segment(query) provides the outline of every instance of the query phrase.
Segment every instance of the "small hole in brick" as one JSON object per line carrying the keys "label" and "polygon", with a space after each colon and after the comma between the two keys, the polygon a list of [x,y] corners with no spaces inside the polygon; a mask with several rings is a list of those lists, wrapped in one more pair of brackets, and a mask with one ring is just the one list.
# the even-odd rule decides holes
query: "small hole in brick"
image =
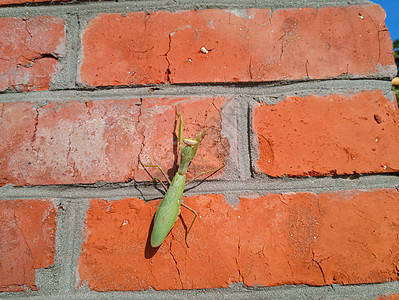
{"label": "small hole in brick", "polygon": [[383,122],[382,117],[376,114],[374,114],[374,120],[379,124]]}

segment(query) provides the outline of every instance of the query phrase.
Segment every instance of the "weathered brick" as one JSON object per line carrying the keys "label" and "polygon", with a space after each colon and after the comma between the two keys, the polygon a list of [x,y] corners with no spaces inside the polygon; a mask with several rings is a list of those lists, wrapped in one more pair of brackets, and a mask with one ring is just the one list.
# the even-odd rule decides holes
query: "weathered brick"
{"label": "weathered brick", "polygon": [[49,2],[52,0],[0,0],[0,6],[7,5],[12,5],[26,3],[44,2]]}
{"label": "weathered brick", "polygon": [[398,300],[399,298],[399,294],[391,294],[389,295],[382,295],[375,300]]}
{"label": "weathered brick", "polygon": [[[0,6],[11,5],[15,5],[27,3],[36,3],[61,2],[61,1],[64,2],[74,1],[72,0],[0,0]],[[77,0],[80,1],[82,0]]]}
{"label": "weathered brick", "polygon": [[314,95],[305,97],[288,97],[283,101],[275,105],[258,104],[254,109],[254,131],[259,143],[259,157],[255,165],[255,170],[273,176],[304,176],[363,173],[395,172],[399,170],[399,156],[395,154],[399,148],[399,130],[398,123],[399,117],[396,105],[390,102],[383,96],[380,90],[352,94],[323,96]]}
{"label": "weathered brick", "polygon": [[[310,193],[301,193],[277,195],[269,195],[252,199],[240,199],[240,203],[249,213],[240,219],[249,221],[240,227],[245,228],[244,237],[241,241],[239,262],[242,267],[241,273],[244,279],[244,283],[251,286],[256,285],[305,284],[315,285],[352,284],[379,282],[399,279],[397,271],[399,248],[396,242],[398,231],[397,217],[399,210],[399,192],[395,189],[367,191],[342,191],[334,193],[322,193],[318,195]],[[255,236],[255,242],[250,238]]]}
{"label": "weathered brick", "polygon": [[27,288],[34,290],[39,290],[35,283],[35,269],[44,268],[49,266],[54,263],[54,252],[57,209],[50,200],[12,200],[8,201],[0,201],[0,291],[23,291]]}
{"label": "weathered brick", "polygon": [[[125,199],[118,201],[107,202],[103,200],[93,200],[87,215],[85,231],[87,241],[83,244],[82,253],[78,265],[81,284],[85,282],[91,289],[100,291],[113,290],[137,290],[146,289],[150,286],[157,290],[162,289],[213,288],[221,286],[227,287],[229,283],[238,281],[239,277],[234,258],[238,251],[237,246],[238,238],[234,231],[236,227],[230,228],[237,217],[233,209],[226,204],[221,195],[204,195],[193,197],[185,198],[185,203],[199,212],[199,216],[188,237],[190,248],[186,248],[184,240],[185,232],[185,227],[189,225],[193,217],[192,213],[183,208],[182,212],[185,226],[179,218],[172,231],[156,253],[149,245],[148,238],[151,221],[159,202],[154,200],[147,204],[141,199]],[[231,217],[233,221],[225,222],[227,217]]]}
{"label": "weathered brick", "polygon": [[318,237],[317,245],[313,248],[314,258],[324,275],[324,279],[327,285],[336,284],[355,284],[377,282],[394,281],[399,279],[398,273],[399,259],[399,246],[397,242],[399,230],[398,222],[399,204],[399,194],[397,189],[387,189],[372,191],[354,191],[319,194],[319,204],[322,221],[319,228],[320,233]]}
{"label": "weathered brick", "polygon": [[[236,143],[236,128],[234,115],[228,114],[224,117],[222,112],[226,107],[229,111],[235,100],[222,97],[215,98],[185,98],[175,99],[171,98],[155,99],[144,99],[141,108],[140,125],[144,139],[140,154],[141,160],[145,163],[152,163],[159,164],[172,177],[177,170],[175,162],[180,155],[178,147],[178,129],[179,121],[175,113],[183,115],[183,138],[189,138],[196,139],[200,131],[205,134],[199,146],[197,154],[189,168],[187,176],[190,178],[203,171],[217,168],[229,162],[229,166],[234,166],[234,154],[235,149],[231,146]],[[149,180],[148,175],[140,167],[133,177],[138,180]],[[152,168],[151,172],[154,176],[162,178],[162,174],[156,169]],[[218,178],[227,168],[212,176]]]}
{"label": "weathered brick", "polygon": [[[221,111],[223,106],[230,102],[225,98],[207,98],[166,98],[148,99],[112,100],[89,102],[55,102],[36,109],[33,103],[23,102],[0,103],[1,118],[0,125],[0,186],[8,183],[19,185],[92,183],[97,181],[118,182],[130,181],[133,177],[137,180],[149,180],[150,178],[141,167],[139,171],[138,156],[144,163],[158,163],[171,173],[178,157],[178,148],[176,136],[178,124],[176,112],[184,115],[184,137],[195,138],[201,129],[206,133],[190,170],[195,174],[202,171],[216,168],[224,164],[229,157],[229,141],[223,136]],[[160,175],[157,169],[150,171],[156,176]]]}
{"label": "weathered brick", "polygon": [[290,194],[272,194],[261,197],[240,198],[240,206],[241,231],[239,247],[240,251],[237,259],[243,283],[248,286],[271,286],[289,284],[323,285],[324,283],[318,267],[312,260],[312,249],[314,248],[319,231],[320,216],[317,203],[317,195],[310,193],[294,193]]}
{"label": "weathered brick", "polygon": [[392,44],[384,22],[385,14],[381,7],[377,5],[357,6],[289,9],[283,10],[257,9],[226,11],[221,9],[170,12],[162,11],[150,13],[138,12],[124,15],[116,14],[102,14],[92,19],[84,30],[82,43],[83,49],[80,71],[80,82],[89,86],[156,84],[161,83],[222,82],[235,82],[330,78],[345,75],[356,76],[390,76],[396,71],[392,55]]}
{"label": "weathered brick", "polygon": [[58,17],[50,16],[41,16],[28,19],[16,18],[0,18],[0,91],[8,89],[13,89],[19,91],[42,90],[48,90],[52,79],[57,72],[58,62],[58,58],[65,55],[65,25],[63,20]]}
{"label": "weathered brick", "polygon": [[398,280],[399,247],[396,242],[399,231],[397,220],[399,209],[399,192],[395,189],[365,191],[345,191],[317,194],[306,192],[301,193],[271,194],[263,196],[241,197],[239,206],[235,209],[227,204],[222,195],[201,195],[184,198],[185,203],[197,211],[199,216],[188,237],[189,249],[184,244],[185,229],[194,215],[182,207],[182,220],[178,219],[174,227],[158,250],[151,248],[149,244],[150,225],[158,203],[154,201],[147,204],[136,198],[116,201],[92,200],[85,224],[85,239],[78,265],[80,286],[87,284],[90,289],[99,291],[120,290],[162,289],[191,289],[225,287],[234,282],[242,282],[247,286],[268,286],[290,284],[326,285],[337,284],[356,284]]}

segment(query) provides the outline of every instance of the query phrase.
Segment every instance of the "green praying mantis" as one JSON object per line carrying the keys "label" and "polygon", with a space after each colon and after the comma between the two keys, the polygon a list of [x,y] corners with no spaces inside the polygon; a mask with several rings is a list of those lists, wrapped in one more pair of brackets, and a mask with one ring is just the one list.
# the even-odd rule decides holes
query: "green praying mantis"
{"label": "green praying mantis", "polygon": [[157,181],[162,185],[166,192],[155,214],[153,229],[151,235],[151,246],[155,248],[160,246],[167,236],[177,220],[178,216],[180,213],[180,207],[182,206],[194,213],[194,217],[185,235],[185,242],[188,248],[187,237],[195,221],[198,214],[196,211],[181,202],[185,185],[190,183],[199,177],[207,173],[216,172],[225,166],[223,165],[216,169],[206,171],[202,172],[190,180],[186,184],[186,173],[190,164],[197,152],[201,137],[203,132],[199,133],[196,140],[190,139],[182,139],[183,119],[179,113],[178,117],[180,118],[179,124],[178,141],[181,153],[180,162],[178,170],[171,181],[159,165],[144,165],[139,158],[139,161],[145,170],[148,167],[154,167],[158,168],[169,183],[169,187],[168,189],[159,178],[153,177],[150,175],[152,179],[147,185],[151,184],[153,181]]}

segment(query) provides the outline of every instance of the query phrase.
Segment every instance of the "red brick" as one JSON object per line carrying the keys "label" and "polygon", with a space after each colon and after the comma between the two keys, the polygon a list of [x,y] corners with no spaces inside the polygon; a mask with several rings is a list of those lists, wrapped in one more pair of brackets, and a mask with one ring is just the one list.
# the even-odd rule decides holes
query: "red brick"
{"label": "red brick", "polygon": [[386,295],[382,295],[376,299],[379,300],[398,300],[399,298],[399,294],[392,294],[385,296]]}
{"label": "red brick", "polygon": [[314,95],[305,97],[288,97],[283,101],[275,105],[258,104],[254,110],[254,131],[259,142],[259,158],[255,166],[256,171],[273,176],[304,176],[363,173],[395,172],[399,170],[399,157],[395,154],[399,148],[399,140],[398,113],[396,105],[383,97],[381,91],[365,91],[357,94],[321,96]]}
{"label": "red brick", "polygon": [[384,22],[385,14],[379,5],[357,6],[289,9],[285,10],[256,9],[229,11],[214,9],[210,10],[180,11],[172,13],[164,11],[150,13],[138,12],[125,15],[115,14],[102,14],[91,20],[83,33],[83,54],[80,72],[80,82],[89,86],[156,84],[169,82],[174,83],[209,82],[236,82],[331,78],[347,74],[355,76],[371,76],[382,71],[395,69],[392,53],[392,44]]}
{"label": "red brick", "polygon": [[27,287],[32,290],[39,290],[35,283],[35,269],[44,268],[48,267],[54,263],[54,251],[55,241],[56,219],[57,210],[52,202],[48,200],[12,200],[8,201],[0,201],[0,272],[0,291],[25,291]]}
{"label": "red brick", "polygon": [[[154,200],[147,204],[141,199],[125,199],[108,203],[103,200],[93,200],[87,215],[85,232],[87,236],[82,249],[82,253],[78,265],[81,284],[86,282],[91,289],[100,291],[117,290],[137,290],[146,289],[150,286],[157,290],[162,289],[215,288],[221,286],[227,287],[229,283],[240,281],[234,257],[237,253],[238,236],[234,232],[235,228],[230,228],[233,222],[226,222],[226,218],[231,217],[233,221],[237,218],[233,209],[223,201],[223,195],[203,195],[184,199],[185,203],[200,213],[188,237],[190,248],[186,247],[184,240],[185,232],[181,219],[178,219],[174,227],[156,254],[151,257],[151,248],[146,245],[152,218],[159,202]],[[182,213],[186,226],[190,223],[193,217],[192,213],[183,208]]]}
{"label": "red brick", "polygon": [[51,16],[42,16],[29,19],[15,18],[0,18],[0,58],[2,62],[0,65],[0,91],[11,89],[19,91],[42,90],[48,90],[52,79],[57,72],[58,62],[58,58],[65,55],[65,25],[63,20],[57,17]]}
{"label": "red brick", "polygon": [[65,2],[74,1],[72,0],[0,0],[0,6],[11,5],[15,5],[27,3],[33,3],[58,2]]}
{"label": "red brick", "polygon": [[7,5],[12,5],[26,3],[30,3],[45,2],[49,2],[52,0],[0,0],[0,6]]}
{"label": "red brick", "polygon": [[[399,192],[394,189],[367,191],[344,191],[318,194],[304,193],[271,194],[263,196],[241,197],[239,207],[234,209],[226,203],[222,195],[201,195],[185,198],[185,203],[197,211],[199,216],[188,237],[189,249],[184,244],[185,228],[180,218],[157,252],[149,246],[150,224],[159,201],[146,203],[136,198],[117,201],[92,200],[85,224],[85,239],[78,265],[80,286],[87,284],[90,289],[99,291],[120,290],[163,289],[192,289],[225,287],[234,282],[242,282],[247,286],[267,286],[291,284],[323,285],[372,283],[399,279],[397,274],[399,251],[397,240],[399,232],[397,217],[399,210]],[[182,208],[183,221],[187,226],[192,220],[192,213]]]}
{"label": "red brick", "polygon": [[[177,158],[177,140],[173,138],[178,124],[176,112],[184,115],[184,137],[195,137],[201,129],[206,132],[195,159],[190,169],[194,174],[223,165],[229,154],[229,143],[221,133],[222,123],[220,111],[227,98],[219,98],[170,98],[144,99],[141,104],[139,99],[98,101],[92,102],[57,102],[35,109],[33,103],[24,102],[0,104],[1,119],[0,124],[0,185],[9,183],[17,185],[92,183],[97,181],[118,182],[130,181],[133,177],[137,180],[150,180],[149,176],[142,169],[138,170],[138,155],[146,163],[158,163],[166,170],[172,169]],[[156,176],[161,175],[155,170],[149,170]]]}
{"label": "red brick", "polygon": [[318,237],[317,245],[314,249],[314,260],[318,262],[323,270],[326,283],[330,285],[334,283],[339,284],[354,284],[391,281],[398,280],[399,254],[398,236],[399,232],[398,216],[399,210],[399,192],[395,189],[385,189],[387,190],[340,192],[319,194],[320,211],[322,219],[319,229],[320,233]]}
{"label": "red brick", "polygon": [[241,219],[241,230],[238,261],[243,283],[248,286],[270,286],[292,284],[324,285],[318,266],[312,260],[312,250],[315,246],[319,232],[320,215],[318,211],[317,195],[310,193],[293,193],[291,194],[272,194],[261,197],[249,198],[240,198],[239,210]]}
{"label": "red brick", "polygon": [[244,206],[249,213],[241,218],[249,221],[241,226],[246,231],[240,248],[242,256],[239,260],[244,283],[251,286],[256,285],[306,284],[314,285],[351,284],[382,282],[398,279],[397,268],[399,261],[399,248],[396,241],[399,231],[397,220],[399,209],[399,192],[394,189],[368,191],[342,191],[334,193],[322,193],[317,196],[310,193],[303,193],[276,195],[269,195],[253,199],[246,198],[240,199],[240,211]]}
{"label": "red brick", "polygon": [[[227,163],[230,153],[230,141],[223,135],[222,120],[221,112],[224,106],[228,104],[229,99],[222,97],[215,98],[188,98],[172,99],[168,98],[160,99],[146,99],[143,101],[140,120],[143,120],[140,124],[144,138],[143,146],[140,153],[141,160],[145,163],[155,163],[161,165],[163,169],[173,176],[176,170],[174,167],[177,157],[180,156],[177,139],[179,121],[176,117],[176,113],[183,115],[183,138],[189,138],[196,139],[200,131],[204,132],[204,137],[199,145],[197,154],[189,168],[188,179],[200,172],[217,168]],[[140,168],[134,175],[135,180],[149,180],[148,175]],[[156,169],[152,168],[151,172],[153,175],[161,178],[162,174]],[[211,178],[220,177],[224,170],[221,170]],[[237,128],[230,128],[235,133]],[[234,121],[230,120],[228,121],[234,124]]]}

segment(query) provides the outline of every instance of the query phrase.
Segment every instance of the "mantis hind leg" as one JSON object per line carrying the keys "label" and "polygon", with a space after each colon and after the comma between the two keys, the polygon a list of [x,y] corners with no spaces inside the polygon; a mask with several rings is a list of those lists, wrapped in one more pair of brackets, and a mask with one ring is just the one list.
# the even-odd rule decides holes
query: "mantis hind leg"
{"label": "mantis hind leg", "polygon": [[186,186],[187,185],[194,181],[194,180],[207,173],[216,172],[223,168],[224,166],[223,164],[221,167],[214,169],[202,172],[197,175],[193,178],[186,182]]}
{"label": "mantis hind leg", "polygon": [[164,184],[160,179],[156,177],[152,177],[152,179],[149,183],[145,185],[145,188],[149,186],[152,182],[156,181],[160,183],[165,190],[166,192],[167,190],[167,188]]}
{"label": "mantis hind leg", "polygon": [[187,241],[187,237],[197,217],[198,213],[194,210],[183,203],[181,205],[187,209],[194,213],[195,216],[194,217],[191,224],[186,232],[185,237],[185,242],[188,248],[189,248]]}
{"label": "mantis hind leg", "polygon": [[141,160],[139,158],[139,162],[146,171],[148,174],[152,179],[146,186],[146,187],[150,184],[155,181],[157,181],[162,185],[166,192],[167,188],[166,187],[160,179],[155,177],[155,178],[147,171],[146,167],[155,167],[159,169],[169,184],[171,184],[171,182],[167,175],[166,174],[161,167],[161,166],[153,164],[143,164]]}

